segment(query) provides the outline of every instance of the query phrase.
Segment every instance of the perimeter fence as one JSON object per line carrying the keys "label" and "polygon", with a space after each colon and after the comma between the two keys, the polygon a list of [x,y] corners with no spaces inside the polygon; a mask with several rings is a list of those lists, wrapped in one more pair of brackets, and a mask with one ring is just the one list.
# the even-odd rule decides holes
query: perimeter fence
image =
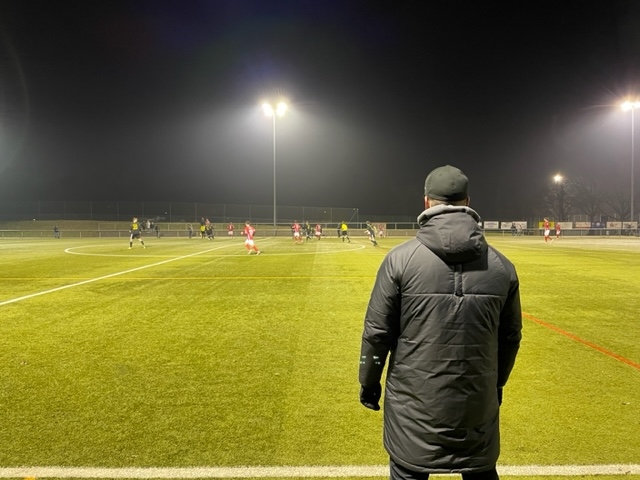
{"label": "perimeter fence", "polygon": [[[253,223],[274,224],[274,206],[180,202],[86,201],[69,202],[65,201],[25,201],[23,202],[0,202],[0,221],[41,220],[86,220],[109,221],[130,221],[133,215],[144,221],[175,223],[180,222],[199,222],[202,217],[216,223],[225,223],[230,222],[243,223],[248,220]],[[359,223],[359,208],[347,207],[276,206],[277,224],[289,224],[294,221],[329,224],[345,221]],[[410,222],[416,219],[408,217]]]}
{"label": "perimeter fence", "polygon": [[[358,207],[277,206],[274,226],[274,205],[266,205],[157,201],[0,201],[1,236],[23,235],[34,236],[34,230],[39,230],[41,236],[49,236],[52,221],[68,231],[85,231],[86,236],[96,236],[121,235],[127,232],[129,223],[134,215],[144,224],[160,225],[166,236],[182,236],[191,223],[196,230],[202,220],[207,219],[216,226],[217,232],[223,232],[228,223],[243,224],[247,220],[256,225],[260,225],[263,233],[285,234],[294,221],[314,225],[319,222],[328,233],[344,221],[354,233],[365,228],[365,221],[370,221],[390,235],[413,235],[418,228],[415,215],[377,215],[369,213],[361,213]],[[594,236],[599,237],[638,236],[639,232],[637,222],[559,222],[562,226],[562,236]],[[483,220],[482,225],[488,235],[517,235],[512,229],[512,224],[519,224],[517,236],[542,236],[542,218],[519,221],[491,221]],[[87,221],[92,225],[64,225],[64,222],[76,222]],[[114,228],[114,222],[124,224]],[[21,222],[20,226],[10,224],[14,222]],[[26,227],[25,221],[34,222]],[[103,221],[110,225],[98,225]]]}

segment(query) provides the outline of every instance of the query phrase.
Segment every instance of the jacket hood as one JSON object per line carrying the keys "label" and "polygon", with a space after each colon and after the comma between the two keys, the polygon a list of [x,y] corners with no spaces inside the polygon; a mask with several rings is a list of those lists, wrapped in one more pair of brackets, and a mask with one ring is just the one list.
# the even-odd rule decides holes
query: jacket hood
{"label": "jacket hood", "polygon": [[448,264],[466,263],[478,259],[486,253],[488,246],[482,230],[479,225],[480,217],[473,209],[463,206],[454,206],[441,204],[427,209],[418,216],[418,221],[420,228],[417,234],[417,239]]}

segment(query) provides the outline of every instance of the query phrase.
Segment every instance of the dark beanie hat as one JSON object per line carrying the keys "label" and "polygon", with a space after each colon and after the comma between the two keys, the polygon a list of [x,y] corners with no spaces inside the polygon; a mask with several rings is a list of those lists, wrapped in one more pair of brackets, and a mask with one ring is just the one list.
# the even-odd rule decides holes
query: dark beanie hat
{"label": "dark beanie hat", "polygon": [[460,169],[449,165],[435,168],[427,177],[425,183],[425,196],[435,200],[446,201],[456,201],[465,200],[468,196],[468,179]]}

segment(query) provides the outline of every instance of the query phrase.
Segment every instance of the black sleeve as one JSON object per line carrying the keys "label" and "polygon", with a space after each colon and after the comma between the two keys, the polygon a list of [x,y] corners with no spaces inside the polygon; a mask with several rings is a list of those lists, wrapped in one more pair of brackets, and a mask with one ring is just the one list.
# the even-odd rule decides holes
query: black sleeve
{"label": "black sleeve", "polygon": [[379,384],[389,352],[394,348],[398,337],[400,294],[397,282],[392,272],[392,262],[388,255],[379,269],[365,316],[361,347],[359,374],[360,384],[367,387]]}
{"label": "black sleeve", "polygon": [[519,292],[519,280],[512,266],[512,277],[510,290],[507,299],[501,313],[498,334],[498,387],[503,387],[506,383],[513,368],[519,348],[522,336],[522,316]]}

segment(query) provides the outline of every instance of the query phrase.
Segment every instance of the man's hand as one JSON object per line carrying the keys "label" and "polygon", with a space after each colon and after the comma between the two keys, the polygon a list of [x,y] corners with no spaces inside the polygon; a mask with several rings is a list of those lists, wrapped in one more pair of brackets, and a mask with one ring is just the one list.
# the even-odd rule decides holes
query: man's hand
{"label": "man's hand", "polygon": [[377,385],[369,387],[362,386],[360,392],[360,400],[361,404],[367,408],[377,411],[380,410],[379,402],[381,395],[381,385],[377,383]]}

